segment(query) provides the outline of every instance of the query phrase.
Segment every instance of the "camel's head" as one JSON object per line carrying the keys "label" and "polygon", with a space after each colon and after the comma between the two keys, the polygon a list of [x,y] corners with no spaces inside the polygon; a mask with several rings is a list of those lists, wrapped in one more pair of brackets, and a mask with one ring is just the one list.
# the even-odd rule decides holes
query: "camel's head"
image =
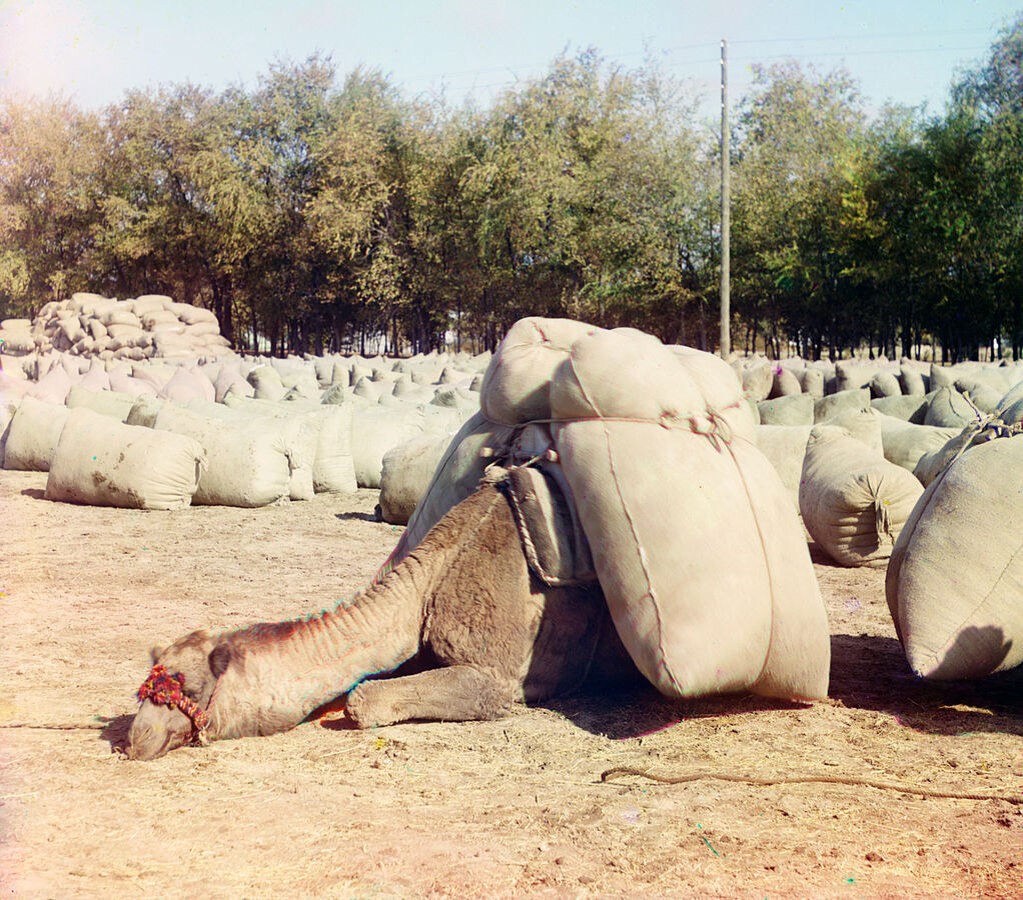
{"label": "camel's head", "polygon": [[176,705],[144,699],[130,727],[126,751],[129,759],[152,760],[188,743],[195,732],[193,720],[179,706],[205,711],[209,706],[218,679],[226,669],[231,659],[231,646],[222,642],[218,643],[204,631],[196,631],[180,639],[165,649],[155,648],[150,652],[154,666],[162,666],[175,686],[179,685],[185,702]]}

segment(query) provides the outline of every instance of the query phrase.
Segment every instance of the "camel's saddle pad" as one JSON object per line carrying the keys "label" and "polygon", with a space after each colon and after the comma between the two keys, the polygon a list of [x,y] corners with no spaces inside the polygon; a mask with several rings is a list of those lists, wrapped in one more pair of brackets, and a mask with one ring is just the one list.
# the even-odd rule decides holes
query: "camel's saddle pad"
{"label": "camel's saddle pad", "polygon": [[506,477],[501,483],[510,500],[530,568],[545,584],[552,586],[568,586],[596,581],[596,575],[588,544],[572,505],[560,483],[557,464],[543,463],[543,468],[524,466],[509,469]]}

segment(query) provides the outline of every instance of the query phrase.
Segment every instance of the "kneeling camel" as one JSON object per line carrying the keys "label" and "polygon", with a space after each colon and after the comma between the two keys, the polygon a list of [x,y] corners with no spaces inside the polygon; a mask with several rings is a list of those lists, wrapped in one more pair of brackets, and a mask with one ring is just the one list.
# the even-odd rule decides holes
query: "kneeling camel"
{"label": "kneeling camel", "polygon": [[[535,702],[572,692],[586,683],[621,684],[642,679],[620,641],[598,584],[549,588],[528,567],[510,503],[500,488],[486,483],[445,515],[416,549],[384,577],[338,607],[304,619],[258,625],[217,634],[196,631],[153,653],[154,670],[140,691],[143,702],[131,725],[127,753],[132,759],[151,760],[194,740],[215,740],[276,733],[298,725],[317,708],[347,693],[347,714],[361,728],[417,719],[458,721],[495,718],[507,712],[513,702]],[[391,672],[416,657],[424,670],[411,675],[367,680],[368,676]]]}

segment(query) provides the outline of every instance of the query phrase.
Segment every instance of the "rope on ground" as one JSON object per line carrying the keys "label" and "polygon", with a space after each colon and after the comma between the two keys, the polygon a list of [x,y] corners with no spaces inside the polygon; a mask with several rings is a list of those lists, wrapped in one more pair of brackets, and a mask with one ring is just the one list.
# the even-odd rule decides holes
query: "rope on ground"
{"label": "rope on ground", "polygon": [[973,800],[1000,800],[1023,806],[1023,795],[981,792],[966,792],[937,790],[896,782],[889,782],[851,776],[836,776],[818,775],[766,778],[720,773],[701,772],[672,776],[660,775],[647,770],[630,767],[616,767],[601,773],[600,782],[605,783],[619,776],[630,775],[666,784],[682,784],[708,779],[762,786],[816,783],[871,787],[880,790],[892,791],[931,798]]}

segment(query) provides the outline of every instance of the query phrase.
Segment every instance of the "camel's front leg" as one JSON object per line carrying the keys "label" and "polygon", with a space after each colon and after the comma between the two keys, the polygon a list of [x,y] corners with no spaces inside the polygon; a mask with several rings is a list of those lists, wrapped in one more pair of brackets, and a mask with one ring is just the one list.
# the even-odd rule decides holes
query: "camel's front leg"
{"label": "camel's front leg", "polygon": [[512,704],[512,689],[494,677],[469,666],[460,665],[435,669],[408,676],[363,682],[351,691],[346,704],[348,715],[360,729],[416,719],[442,721],[486,720],[502,717]]}

